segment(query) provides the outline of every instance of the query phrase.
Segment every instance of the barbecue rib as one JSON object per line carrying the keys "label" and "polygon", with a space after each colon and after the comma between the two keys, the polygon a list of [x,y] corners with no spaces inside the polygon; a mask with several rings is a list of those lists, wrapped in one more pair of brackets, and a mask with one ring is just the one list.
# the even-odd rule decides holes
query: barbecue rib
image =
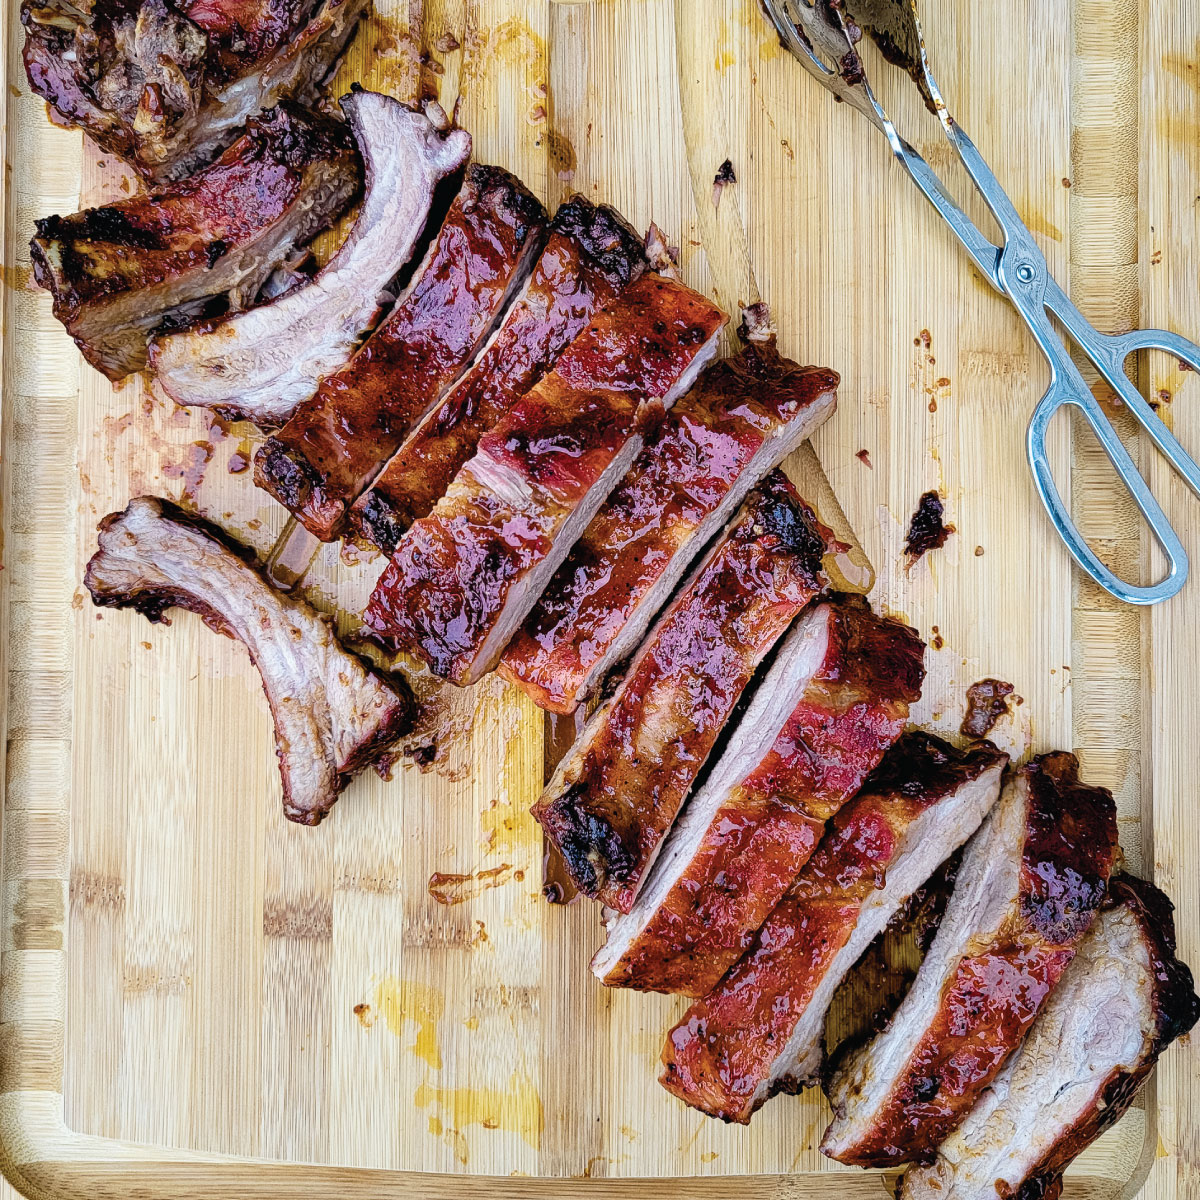
{"label": "barbecue rib", "polygon": [[1069,1162],[1125,1113],[1165,1047],[1195,1025],[1200,1009],[1190,970],[1175,957],[1175,933],[1170,900],[1152,884],[1124,876],[1115,876],[1106,903],[1019,1049],[960,1126],[940,1147],[933,1165],[909,1168],[899,1191],[900,1200],[997,1200],[998,1196],[1046,1200],[1059,1196],[1061,1176]]}
{"label": "barbecue rib", "polygon": [[264,443],[255,459],[255,482],[286,507],[319,539],[331,541],[342,532],[347,509],[363,492],[415,423],[434,405],[465,368],[494,327],[539,250],[548,216],[540,203],[514,176],[498,168],[472,163],[447,218],[403,297],[344,368],[323,380],[312,397],[301,403],[286,425]]}
{"label": "barbecue rib", "polygon": [[154,186],[181,179],[207,164],[237,137],[248,119],[287,98],[305,104],[314,102],[367,5],[365,0],[134,0],[24,0],[20,14],[26,30],[24,61],[31,88],[47,101],[59,122],[83,127],[104,150],[123,159]]}
{"label": "barbecue rib", "polygon": [[924,645],[913,630],[898,621],[874,616],[862,596],[846,596],[811,606],[788,637],[707,782],[685,807],[629,913],[611,920],[606,943],[593,958],[592,971],[607,985],[701,996],[710,991],[740,955],[811,856],[828,820],[859,788],[903,729],[910,703],[919,696]]}
{"label": "barbecue rib", "polygon": [[602,681],[606,673],[638,645],[658,609],[680,581],[694,555],[736,510],[748,491],[831,415],[836,403],[837,373],[813,367],[800,367],[779,355],[770,333],[750,343],[737,356],[710,366],[690,393],[674,407],[659,435],[647,444],[629,472],[594,518],[501,658],[500,673],[523,688],[538,705],[553,712],[571,713]]}
{"label": "barbecue rib", "polygon": [[383,94],[359,91],[341,99],[366,167],[366,192],[357,219],[345,243],[312,281],[268,303],[220,322],[201,326],[154,341],[150,359],[166,392],[179,404],[204,406],[234,413],[264,426],[283,423],[301,401],[312,395],[319,379],[342,367],[381,312],[381,295],[410,258],[427,224],[439,181],[461,168],[470,151],[470,135],[457,129],[443,135],[426,116]]}
{"label": "barbecue rib", "polygon": [[377,585],[363,617],[379,637],[417,653],[436,674],[466,686],[491,668],[570,548],[641,449],[645,429],[688,388],[715,350],[725,316],[699,294],[661,275],[645,274],[596,316],[561,356],[556,366],[486,434],[432,514],[411,526]]}
{"label": "barbecue rib", "polygon": [[815,517],[780,471],[775,471],[748,498],[742,511],[647,637],[616,693],[594,713],[532,810],[579,891],[627,913],[665,835],[741,695],[761,661],[825,582],[820,566],[825,544]]}
{"label": "barbecue rib", "polygon": [[294,250],[328,226],[352,199],[359,181],[356,155],[344,125],[311,116],[285,103],[252,121],[246,132],[216,163],[190,178],[148,195],[66,216],[40,219],[30,248],[35,280],[53,295],[55,313],[91,364],[115,381],[146,366],[147,338],[164,323],[183,323],[199,315],[207,302],[226,296],[234,309],[252,301],[264,279]]}
{"label": "barbecue rib", "polygon": [[244,643],[259,671],[273,716],[286,817],[301,824],[316,825],[327,813],[352,775],[378,758],[411,726],[414,704],[406,684],[388,681],[339,645],[329,622],[305,603],[283,596],[269,586],[248,560],[248,551],[228,543],[219,531],[161,499],[142,496],[100,522],[99,549],[89,563],[84,581],[97,606],[134,607],[152,621],[161,621],[165,610],[175,606],[197,612],[209,626]]}
{"label": "barbecue rib", "polygon": [[647,261],[638,237],[614,210],[576,195],[559,207],[550,226],[548,240],[522,291],[491,340],[467,373],[413,431],[351,510],[350,521],[354,532],[391,554],[412,522],[429,514],[461,467],[475,451],[480,436],[497,424],[513,403],[540,379],[591,318],[645,270]]}
{"label": "barbecue rib", "polygon": [[1102,901],[1117,852],[1115,808],[1109,792],[1080,783],[1074,755],[1056,753],[1040,756],[1018,772],[966,852],[937,935],[909,991],[884,1032],[850,1055],[831,1080],[829,1095],[835,1114],[820,1148],[831,1157],[847,1163],[878,1167],[929,1159],[1003,1067],[1072,958]]}
{"label": "barbecue rib", "polygon": [[690,1105],[720,1119],[744,1123],[773,1094],[815,1085],[822,1060],[822,1042],[826,1012],[844,976],[910,897],[946,859],[974,833],[999,794],[1006,756],[986,742],[964,754],[925,732],[906,734],[888,752],[857,797],[842,809],[797,880],[769,916],[752,945],[708,996],[695,1002],[668,1036],[663,1053],[662,1085]]}

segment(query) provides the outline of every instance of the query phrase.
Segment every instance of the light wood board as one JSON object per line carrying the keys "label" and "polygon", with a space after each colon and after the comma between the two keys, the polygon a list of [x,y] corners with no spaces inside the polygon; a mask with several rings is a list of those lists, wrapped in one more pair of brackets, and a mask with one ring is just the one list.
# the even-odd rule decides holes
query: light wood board
{"label": "light wood board", "polygon": [[[838,1168],[815,1150],[827,1113],[817,1097],[774,1099],[747,1129],[723,1127],[684,1109],[654,1083],[662,1035],[681,1005],[669,999],[605,992],[585,970],[601,931],[594,908],[541,903],[541,839],[526,812],[542,783],[543,719],[516,691],[487,680],[471,693],[439,693],[431,720],[450,736],[435,767],[358,780],[315,832],[282,821],[267,709],[243,651],[186,615],[158,628],[131,614],[95,613],[78,588],[98,518],[142,490],[181,495],[263,551],[278,536],[284,514],[228,464],[254,447],[247,426],[225,433],[130,384],[115,389],[84,365],[29,281],[27,242],[34,218],[121,193],[120,175],[74,133],[52,128],[21,74],[15,11],[7,32],[3,461],[3,650],[8,683],[3,857],[5,922],[0,962],[0,1155],[11,1178],[32,1196],[521,1196],[579,1192],[649,1196],[883,1196],[881,1175]],[[772,305],[784,352],[843,372],[840,410],[814,441],[819,459],[878,576],[873,598],[933,639],[923,724],[956,728],[966,685],[985,674],[1011,680],[1024,701],[1001,732],[1018,750],[1076,747],[1091,780],[1114,788],[1130,866],[1151,873],[1177,900],[1183,957],[1200,962],[1200,876],[1191,795],[1200,580],[1151,615],[1120,607],[1078,580],[1037,503],[1023,458],[1023,427],[1045,383],[1044,367],[1014,313],[983,283],[863,120],[822,93],[777,46],[753,0],[380,1],[340,75],[412,97],[425,79],[474,135],[477,157],[515,169],[550,204],[579,189],[667,232],[687,280],[731,307],[760,295]],[[922,6],[942,87],[1084,310],[1107,332],[1152,322],[1200,337],[1200,17],[1142,0],[1075,0],[1061,6],[927,0]],[[1189,1197],[1200,1189],[1190,1111],[1200,1080],[1196,1051],[1187,1043],[1170,1052],[1143,1102],[1071,1169],[1067,1196],[1131,1196]],[[1052,451],[1084,529],[1131,575],[1154,569],[1134,516],[1087,444],[1062,426]],[[347,633],[380,565],[326,550],[306,582]],[[939,487],[957,531],[944,550],[905,571],[902,532],[920,492]],[[1200,449],[1200,384],[1153,359],[1138,374],[1192,449]],[[889,74],[883,97],[932,163],[962,181],[914,93]],[[1197,505],[1150,460],[1146,466],[1194,556],[1200,557]],[[433,872],[467,875],[460,904],[437,904],[426,888]],[[710,180],[727,157],[738,176],[715,207]],[[797,477],[816,487],[812,459],[796,458]]]}

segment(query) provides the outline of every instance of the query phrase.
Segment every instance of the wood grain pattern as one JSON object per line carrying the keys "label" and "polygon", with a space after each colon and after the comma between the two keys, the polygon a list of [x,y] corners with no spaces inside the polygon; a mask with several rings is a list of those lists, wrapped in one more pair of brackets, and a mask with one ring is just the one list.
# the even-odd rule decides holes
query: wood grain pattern
{"label": "wood grain pattern", "polygon": [[[230,462],[253,451],[254,435],[180,412],[134,382],[116,390],[85,366],[29,282],[25,241],[34,217],[121,193],[120,175],[70,133],[51,127],[20,73],[18,24],[9,15],[7,42],[4,340],[2,621],[7,739],[3,824],[4,932],[0,950],[0,1159],[30,1196],[547,1196],[807,1196],[884,1194],[879,1174],[846,1172],[815,1152],[826,1110],[816,1097],[775,1099],[748,1129],[729,1129],[685,1110],[653,1082],[661,1039],[678,1006],[668,999],[605,993],[585,970],[600,933],[595,909],[540,903],[541,840],[527,813],[542,778],[542,718],[515,691],[488,680],[469,693],[438,694],[431,720],[451,735],[434,769],[359,780],[317,832],[282,822],[266,706],[243,652],[186,615],[160,628],[129,614],[93,612],[77,589],[97,518],[143,489],[184,497],[265,551],[284,517]],[[1125,851],[1177,898],[1184,956],[1200,961],[1200,878],[1188,816],[1199,583],[1151,615],[1133,613],[1081,584],[1051,535],[1028,478],[1020,433],[1046,376],[1014,314],[980,280],[863,120],[833,103],[779,49],[751,0],[539,0],[380,0],[340,75],[408,97],[432,89],[474,134],[478,157],[513,168],[550,204],[579,189],[667,232],[687,281],[732,307],[761,295],[773,306],[783,351],[842,371],[841,409],[814,443],[838,502],[876,576],[873,597],[932,635],[930,683],[918,719],[942,730],[958,726],[965,686],[986,673],[1010,679],[1025,700],[1001,732],[1017,748],[1077,747],[1090,777],[1118,792]],[[1071,0],[1071,22],[1032,0],[1015,0],[999,15],[959,0],[924,0],[936,69],[957,116],[980,144],[1078,301],[1103,330],[1152,321],[1199,335],[1200,19],[1137,0]],[[1199,1148],[1187,1121],[1200,1069],[1191,1046],[1173,1049],[1146,1098],[1069,1173],[1068,1197],[1145,1194],[1171,1200],[1196,1192]],[[1062,427],[1053,450],[1083,526],[1130,573],[1153,568],[1136,520],[1083,441]],[[379,565],[324,549],[306,584],[348,634]],[[905,571],[902,532],[920,491],[937,486],[958,530],[944,551]],[[1195,449],[1197,382],[1153,360],[1137,376]],[[884,101],[940,170],[949,155],[910,89],[885,76]],[[1179,528],[1200,556],[1195,503],[1147,464]],[[822,481],[811,449],[788,465],[812,489]],[[714,204],[710,180],[726,158],[738,177]]]}

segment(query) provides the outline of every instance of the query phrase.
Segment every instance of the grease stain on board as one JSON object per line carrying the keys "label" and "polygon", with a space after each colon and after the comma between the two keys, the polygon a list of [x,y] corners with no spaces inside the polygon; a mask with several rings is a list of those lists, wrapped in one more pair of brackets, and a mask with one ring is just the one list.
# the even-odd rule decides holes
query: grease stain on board
{"label": "grease stain on board", "polygon": [[529,1078],[520,1072],[512,1074],[507,1088],[443,1088],[427,1084],[420,1085],[414,1094],[413,1103],[417,1108],[434,1110],[429,1119],[430,1132],[441,1135],[448,1129],[461,1136],[463,1129],[476,1125],[484,1129],[504,1131],[517,1134],[535,1151],[540,1150],[544,1121],[544,1113],[540,1095]]}
{"label": "grease stain on board", "polygon": [[419,982],[388,976],[380,981],[375,990],[374,1007],[384,1020],[389,1031],[397,1037],[407,1038],[412,1030],[415,1039],[407,1048],[432,1069],[441,1070],[442,1062],[438,1034],[438,1025],[444,1015],[445,1001],[441,991]]}

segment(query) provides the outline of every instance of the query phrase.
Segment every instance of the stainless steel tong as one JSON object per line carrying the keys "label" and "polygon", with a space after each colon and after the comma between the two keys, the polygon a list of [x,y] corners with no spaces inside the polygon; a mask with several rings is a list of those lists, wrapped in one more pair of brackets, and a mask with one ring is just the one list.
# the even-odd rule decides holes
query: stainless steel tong
{"label": "stainless steel tong", "polygon": [[[786,48],[829,90],[861,112],[885,135],[894,155],[954,232],[982,274],[998,292],[1008,296],[1028,326],[1050,365],[1051,383],[1034,412],[1027,433],[1027,455],[1039,493],[1053,523],[1078,565],[1113,596],[1133,604],[1155,604],[1176,594],[1187,580],[1188,558],[1180,540],[1080,372],[1050,317],[1056,318],[1078,350],[1088,358],[1193,492],[1200,497],[1200,469],[1124,373],[1126,357],[1141,350],[1158,349],[1200,371],[1200,346],[1166,330],[1140,330],[1117,336],[1099,334],[1051,276],[1043,254],[979,151],[951,115],[931,70],[914,0],[852,0],[846,9],[836,0],[762,0]],[[1055,484],[1046,451],[1046,433],[1053,414],[1069,404],[1082,412],[1151,529],[1169,564],[1167,575],[1152,586],[1132,585],[1117,577],[1086,544]],[[857,51],[861,25],[867,28],[886,57],[909,72],[1002,230],[1005,242],[996,246],[971,221],[921,155],[899,133],[874,94]]]}

